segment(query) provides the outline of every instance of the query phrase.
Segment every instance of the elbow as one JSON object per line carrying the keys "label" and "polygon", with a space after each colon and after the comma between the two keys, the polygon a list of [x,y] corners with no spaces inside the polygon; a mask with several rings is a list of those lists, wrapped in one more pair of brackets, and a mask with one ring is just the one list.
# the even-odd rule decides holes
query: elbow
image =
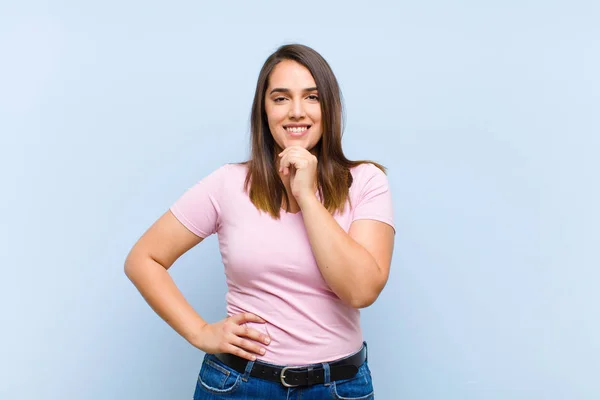
{"label": "elbow", "polygon": [[126,276],[129,277],[132,272],[133,268],[133,266],[137,263],[133,262],[133,251],[130,251],[130,252],[127,256],[124,262],[123,270]]}
{"label": "elbow", "polygon": [[362,288],[358,290],[351,290],[345,297],[345,302],[353,308],[358,309],[365,308],[370,306],[376,301],[383,289],[386,283],[386,279],[381,279],[376,282],[372,282],[369,286]]}
{"label": "elbow", "polygon": [[131,281],[133,274],[134,276],[134,264],[126,261],[124,264],[123,272]]}
{"label": "elbow", "polygon": [[373,304],[374,301],[362,300],[354,300],[349,303],[349,304],[352,308],[357,309],[359,309],[366,308],[372,304]]}
{"label": "elbow", "polygon": [[170,266],[165,266],[157,261],[157,260],[150,255],[131,252],[125,260],[123,269],[126,276],[133,282],[141,277],[145,276],[155,270],[167,270]]}
{"label": "elbow", "polygon": [[127,257],[124,263],[123,270],[123,271],[127,277],[128,277],[131,281],[136,274],[136,271],[139,270],[139,266],[141,263],[140,257],[136,257],[132,251]]}
{"label": "elbow", "polygon": [[347,302],[352,308],[359,309],[368,307],[374,303],[379,296],[379,292],[373,291],[368,293],[358,294],[351,295]]}

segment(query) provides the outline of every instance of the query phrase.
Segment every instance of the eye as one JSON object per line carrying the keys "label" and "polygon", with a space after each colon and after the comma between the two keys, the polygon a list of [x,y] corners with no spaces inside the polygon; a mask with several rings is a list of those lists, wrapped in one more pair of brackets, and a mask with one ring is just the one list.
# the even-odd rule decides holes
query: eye
{"label": "eye", "polygon": [[286,99],[284,98],[286,97],[277,97],[272,100],[276,103],[281,102]]}
{"label": "eye", "polygon": [[319,101],[319,99],[318,95],[316,95],[312,94],[314,95],[309,95],[307,98],[310,100]]}

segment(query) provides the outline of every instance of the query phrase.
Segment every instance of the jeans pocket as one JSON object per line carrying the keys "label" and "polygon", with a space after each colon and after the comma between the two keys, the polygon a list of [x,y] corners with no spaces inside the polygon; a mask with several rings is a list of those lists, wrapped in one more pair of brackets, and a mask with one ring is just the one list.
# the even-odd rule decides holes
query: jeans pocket
{"label": "jeans pocket", "polygon": [[210,393],[223,395],[232,393],[239,387],[241,380],[241,375],[235,371],[225,367],[212,355],[207,354],[204,359],[199,375],[194,400],[197,400],[202,398],[200,394],[202,390]]}
{"label": "jeans pocket", "polygon": [[369,400],[374,399],[374,393],[370,371],[365,361],[364,363],[360,368],[356,376],[350,379],[344,380],[340,380],[332,382],[331,389],[334,399],[341,400]]}

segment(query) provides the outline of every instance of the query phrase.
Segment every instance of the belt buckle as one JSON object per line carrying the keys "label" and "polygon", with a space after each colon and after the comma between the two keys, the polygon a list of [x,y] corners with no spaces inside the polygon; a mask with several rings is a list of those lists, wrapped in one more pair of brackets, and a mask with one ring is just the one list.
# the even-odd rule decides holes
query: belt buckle
{"label": "belt buckle", "polygon": [[290,369],[297,369],[302,367],[300,366],[286,366],[281,370],[280,377],[280,381],[284,387],[291,388],[301,386],[299,385],[293,385],[289,384],[286,382],[285,381],[286,375],[285,377],[285,372]]}

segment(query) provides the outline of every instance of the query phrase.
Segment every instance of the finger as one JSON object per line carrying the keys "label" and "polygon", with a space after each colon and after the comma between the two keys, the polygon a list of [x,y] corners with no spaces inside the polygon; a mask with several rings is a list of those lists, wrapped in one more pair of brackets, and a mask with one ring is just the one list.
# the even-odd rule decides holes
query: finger
{"label": "finger", "polygon": [[280,172],[282,172],[284,176],[285,175],[289,174],[289,168],[291,164],[291,160],[289,156],[288,155],[284,155],[280,161]]}
{"label": "finger", "polygon": [[255,361],[256,359],[256,355],[241,348],[232,344],[228,344],[226,348],[225,347],[224,352],[236,355],[237,356],[251,361]]}
{"label": "finger", "polygon": [[295,162],[291,162],[289,166],[287,168],[287,173],[289,174],[293,174],[297,168],[297,166]]}
{"label": "finger", "polygon": [[266,352],[266,348],[264,347],[258,342],[250,340],[244,337],[235,336],[231,338],[230,343],[237,347],[238,347],[245,351],[253,354],[264,355]]}
{"label": "finger", "polygon": [[285,161],[284,166],[288,173],[293,169],[301,169],[305,168],[308,164],[307,160],[301,157],[295,156],[288,156]]}
{"label": "finger", "polygon": [[270,337],[267,335],[255,329],[250,328],[246,325],[240,326],[234,333],[238,336],[241,337],[246,337],[251,339],[255,341],[263,343],[267,345],[270,343]]}
{"label": "finger", "polygon": [[252,313],[240,313],[230,317],[231,320],[237,324],[240,325],[246,322],[248,322],[265,323],[266,321],[258,316]]}
{"label": "finger", "polygon": [[288,168],[294,164],[299,158],[296,156],[290,154],[286,154],[280,161],[280,168],[283,169]]}
{"label": "finger", "polygon": [[282,150],[279,154],[280,158],[281,157],[290,152],[294,150],[297,146],[291,146]]}
{"label": "finger", "polygon": [[289,174],[292,170],[296,169],[302,169],[306,168],[309,164],[310,160],[305,157],[305,155],[299,154],[301,155],[295,154],[286,154],[280,161],[280,171],[283,171],[284,175]]}

